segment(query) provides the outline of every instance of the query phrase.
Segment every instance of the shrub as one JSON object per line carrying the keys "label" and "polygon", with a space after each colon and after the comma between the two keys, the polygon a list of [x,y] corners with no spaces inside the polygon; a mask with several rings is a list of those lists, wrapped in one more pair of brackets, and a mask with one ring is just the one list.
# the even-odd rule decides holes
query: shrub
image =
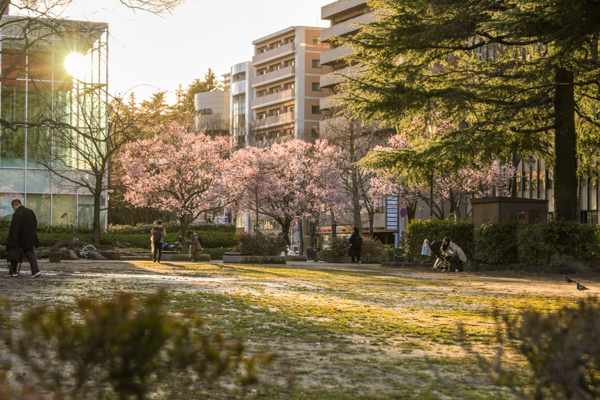
{"label": "shrub", "polygon": [[361,258],[362,262],[373,263],[381,263],[388,257],[389,251],[378,239],[374,239],[369,237],[364,237],[362,245]]}
{"label": "shrub", "polygon": [[[499,347],[496,358],[488,359],[476,353],[481,366],[497,384],[507,387],[521,399],[600,399],[600,305],[596,298],[580,299],[576,306],[569,305],[552,312],[546,313],[535,310],[524,311],[520,316],[505,315],[500,318],[496,315],[498,327],[496,336]],[[502,356],[507,350],[511,354],[510,358],[514,359],[513,351],[526,359],[525,369],[511,370],[502,365]],[[461,338],[469,343],[463,328]],[[470,347],[464,347],[467,351],[474,352]]]}
{"label": "shrub", "polygon": [[333,260],[340,259],[344,257],[348,257],[349,251],[349,240],[345,237],[336,236],[336,237],[331,239],[329,247],[319,251],[319,259],[326,260]]}
{"label": "shrub", "polygon": [[[180,391],[180,386],[171,384],[175,381],[184,386],[204,384],[198,378],[214,378],[239,368],[243,369],[241,380],[243,384],[255,383],[256,379],[256,367],[258,362],[271,360],[267,354],[248,357],[241,341],[229,342],[220,334],[210,334],[203,328],[201,319],[191,310],[184,311],[176,317],[167,313],[163,306],[166,299],[166,292],[160,291],[141,300],[128,293],[118,293],[113,300],[98,301],[87,299],[78,299],[76,308],[58,308],[53,311],[45,307],[38,307],[23,313],[19,321],[14,322],[9,302],[5,300],[0,315],[0,336],[11,351],[32,368],[43,383],[51,385],[60,392],[70,390],[73,398],[94,398],[145,399],[151,391],[164,392],[170,390]],[[168,398],[175,398],[178,393],[172,393]],[[65,382],[72,386],[65,389]]]}
{"label": "shrub", "polygon": [[[199,232],[218,232],[235,234],[236,230],[235,224],[220,224],[198,223],[192,223],[188,225],[188,230]],[[109,225],[107,231],[108,233],[115,234],[144,234],[151,231],[154,225],[150,223],[146,224],[138,224],[134,226],[126,225]],[[163,225],[168,232],[180,232],[181,228],[180,224],[175,222],[163,223]]]}
{"label": "shrub", "polygon": [[597,226],[587,225],[572,221],[541,221],[527,227],[518,233],[518,254],[520,265],[535,267],[556,267],[567,264],[573,260],[581,260],[589,264],[600,259],[600,250],[599,231]]}
{"label": "shrub", "polygon": [[228,248],[203,248],[203,249],[202,253],[206,254],[210,254],[211,261],[212,260],[222,260],[223,258],[223,254],[227,252],[232,251]]}
{"label": "shrub", "polygon": [[428,238],[430,242],[437,240],[441,240],[445,237],[450,237],[465,253],[468,259],[472,258],[472,246],[474,230],[472,223],[468,221],[440,220],[428,219],[430,220],[411,220],[404,234],[404,244],[405,254],[412,260],[423,262],[432,262],[429,256],[421,256],[421,250],[424,240]]}
{"label": "shrub", "polygon": [[512,264],[518,262],[517,229],[517,222],[513,220],[508,220],[500,223],[496,222],[491,222],[483,225],[475,231],[475,241],[477,252],[477,258],[486,263],[495,265],[502,264]]}
{"label": "shrub", "polygon": [[279,235],[257,233],[255,234],[242,233],[237,236],[238,244],[235,250],[247,255],[270,256],[277,256],[287,248]]}

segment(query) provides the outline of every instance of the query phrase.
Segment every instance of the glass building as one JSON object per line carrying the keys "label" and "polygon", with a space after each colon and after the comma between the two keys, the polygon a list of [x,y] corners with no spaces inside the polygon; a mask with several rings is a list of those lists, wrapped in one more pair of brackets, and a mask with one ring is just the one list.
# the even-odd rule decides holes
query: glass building
{"label": "glass building", "polygon": [[[93,221],[93,195],[81,185],[82,180],[89,179],[90,159],[81,155],[81,148],[98,146],[87,139],[107,135],[107,89],[108,25],[104,23],[34,18],[4,15],[0,26],[1,70],[4,79],[0,84],[0,116],[2,120],[0,128],[0,218],[13,213],[10,205],[11,199],[18,198],[36,213],[39,223],[54,225],[68,225],[89,226]],[[101,224],[106,225],[106,213],[102,211]],[[103,209],[107,201],[105,189],[102,198]]]}

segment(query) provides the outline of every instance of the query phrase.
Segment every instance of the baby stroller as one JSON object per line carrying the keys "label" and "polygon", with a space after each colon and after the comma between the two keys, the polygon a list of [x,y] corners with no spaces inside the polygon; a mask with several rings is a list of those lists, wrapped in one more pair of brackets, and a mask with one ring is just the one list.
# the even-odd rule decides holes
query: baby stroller
{"label": "baby stroller", "polygon": [[436,260],[432,269],[434,270],[441,266],[442,271],[448,271],[451,266],[450,262],[443,255],[442,248],[443,241],[433,241],[429,246],[432,253],[436,256]]}

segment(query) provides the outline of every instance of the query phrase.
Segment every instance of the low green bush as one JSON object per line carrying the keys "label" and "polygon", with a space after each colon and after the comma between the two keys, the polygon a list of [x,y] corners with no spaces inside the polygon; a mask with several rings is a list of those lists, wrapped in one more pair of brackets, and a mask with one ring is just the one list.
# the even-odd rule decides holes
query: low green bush
{"label": "low green bush", "polygon": [[491,222],[483,225],[475,231],[475,243],[477,251],[476,257],[484,263],[495,265],[500,265],[513,264],[518,262],[517,227],[517,222],[514,220],[508,220],[500,223],[496,222]]}
{"label": "low green bush", "polygon": [[203,249],[202,253],[206,254],[210,254],[211,261],[212,260],[222,260],[223,258],[223,254],[232,250],[228,248],[203,248]]}
{"label": "low green bush", "polygon": [[582,224],[575,221],[541,221],[527,227],[518,233],[518,255],[520,264],[524,266],[537,267],[558,267],[562,265],[568,265],[570,261],[576,260],[583,261],[589,264],[600,259],[600,234],[597,226]]}
{"label": "low green bush", "polygon": [[247,255],[268,256],[278,256],[286,247],[280,236],[269,234],[256,233],[254,234],[242,233],[236,236],[238,243],[235,250]]}
{"label": "low green bush", "polygon": [[93,398],[146,399],[152,397],[151,392],[160,393],[166,398],[178,398],[179,385],[194,387],[199,391],[210,381],[229,372],[237,373],[242,384],[256,383],[259,364],[269,362],[273,356],[266,354],[248,355],[241,340],[229,341],[222,334],[210,332],[203,324],[203,319],[192,310],[184,310],[174,317],[164,307],[168,295],[163,291],[140,298],[130,293],[117,293],[113,299],[98,301],[91,299],[78,299],[75,307],[59,307],[52,309],[41,306],[19,313],[13,312],[8,300],[2,301],[0,309],[0,337],[4,345],[20,363],[28,365],[36,376],[28,379],[37,386],[52,388],[57,391],[52,398],[74,398]]}
{"label": "low green bush", "polygon": [[[364,236],[361,251],[361,261],[368,263],[380,263],[386,260],[389,251],[379,240]],[[349,248],[350,246],[348,237],[336,237],[331,240],[329,247],[319,251],[319,258],[323,260],[339,260],[349,256]]]}
{"label": "low green bush", "polygon": [[348,257],[349,253],[349,243],[348,238],[344,237],[337,236],[334,238],[332,238],[328,247],[321,250],[318,254],[320,260],[334,260],[339,259],[344,257]]}
{"label": "low green bush", "polygon": [[439,220],[429,219],[427,220],[411,220],[404,234],[404,245],[405,253],[410,260],[429,263],[433,261],[433,256],[422,256],[421,251],[424,240],[428,238],[430,243],[436,240],[441,240],[445,237],[448,237],[462,249],[468,259],[472,259],[472,246],[474,234],[474,228],[472,222],[459,220]]}
{"label": "low green bush", "polygon": [[[600,305],[597,298],[580,299],[577,304],[565,306],[547,313],[539,310],[528,310],[517,316],[511,315],[502,315],[496,310],[497,330],[495,337],[499,348],[493,358],[476,353],[471,346],[471,341],[463,328],[461,334],[466,351],[476,355],[482,370],[486,372],[494,383],[507,388],[520,399],[600,399],[600,317]],[[526,361],[515,368],[513,361],[515,353],[519,355]]]}

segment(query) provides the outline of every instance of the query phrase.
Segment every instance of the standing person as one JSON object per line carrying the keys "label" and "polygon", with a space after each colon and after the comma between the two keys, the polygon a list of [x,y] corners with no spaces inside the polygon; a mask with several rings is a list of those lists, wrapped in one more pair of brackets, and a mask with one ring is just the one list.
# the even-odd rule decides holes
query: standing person
{"label": "standing person", "polygon": [[[40,245],[37,234],[37,219],[34,211],[23,206],[20,200],[14,199],[11,203],[14,213],[7,240],[7,249],[14,247],[23,249],[23,254],[29,261],[31,269],[31,277],[35,278],[41,275],[34,249]],[[18,262],[11,262],[8,273],[4,275],[16,277]]]}
{"label": "standing person", "polygon": [[359,229],[356,227],[354,227],[353,232],[349,239],[350,246],[349,251],[349,255],[351,258],[351,262],[355,264],[355,257],[358,264],[361,265],[361,260],[360,260],[362,248],[362,238],[359,234]]}
{"label": "standing person", "polygon": [[198,261],[200,257],[200,252],[202,249],[202,241],[200,237],[195,233],[193,231],[189,231],[188,230],[187,234],[188,238],[189,236],[190,250],[193,256],[193,261]]}
{"label": "standing person", "polygon": [[463,250],[457,245],[453,242],[451,240],[449,237],[445,237],[442,244],[441,249],[446,259],[451,262],[454,261],[455,263],[455,270],[459,272],[459,260],[466,263],[467,259]]}
{"label": "standing person", "polygon": [[[162,252],[162,247],[165,238],[167,234],[166,230],[162,224],[162,220],[158,220],[156,225],[152,231],[154,248],[153,253],[153,258],[154,262],[160,263]],[[157,251],[158,253],[158,260],[157,257]]]}

